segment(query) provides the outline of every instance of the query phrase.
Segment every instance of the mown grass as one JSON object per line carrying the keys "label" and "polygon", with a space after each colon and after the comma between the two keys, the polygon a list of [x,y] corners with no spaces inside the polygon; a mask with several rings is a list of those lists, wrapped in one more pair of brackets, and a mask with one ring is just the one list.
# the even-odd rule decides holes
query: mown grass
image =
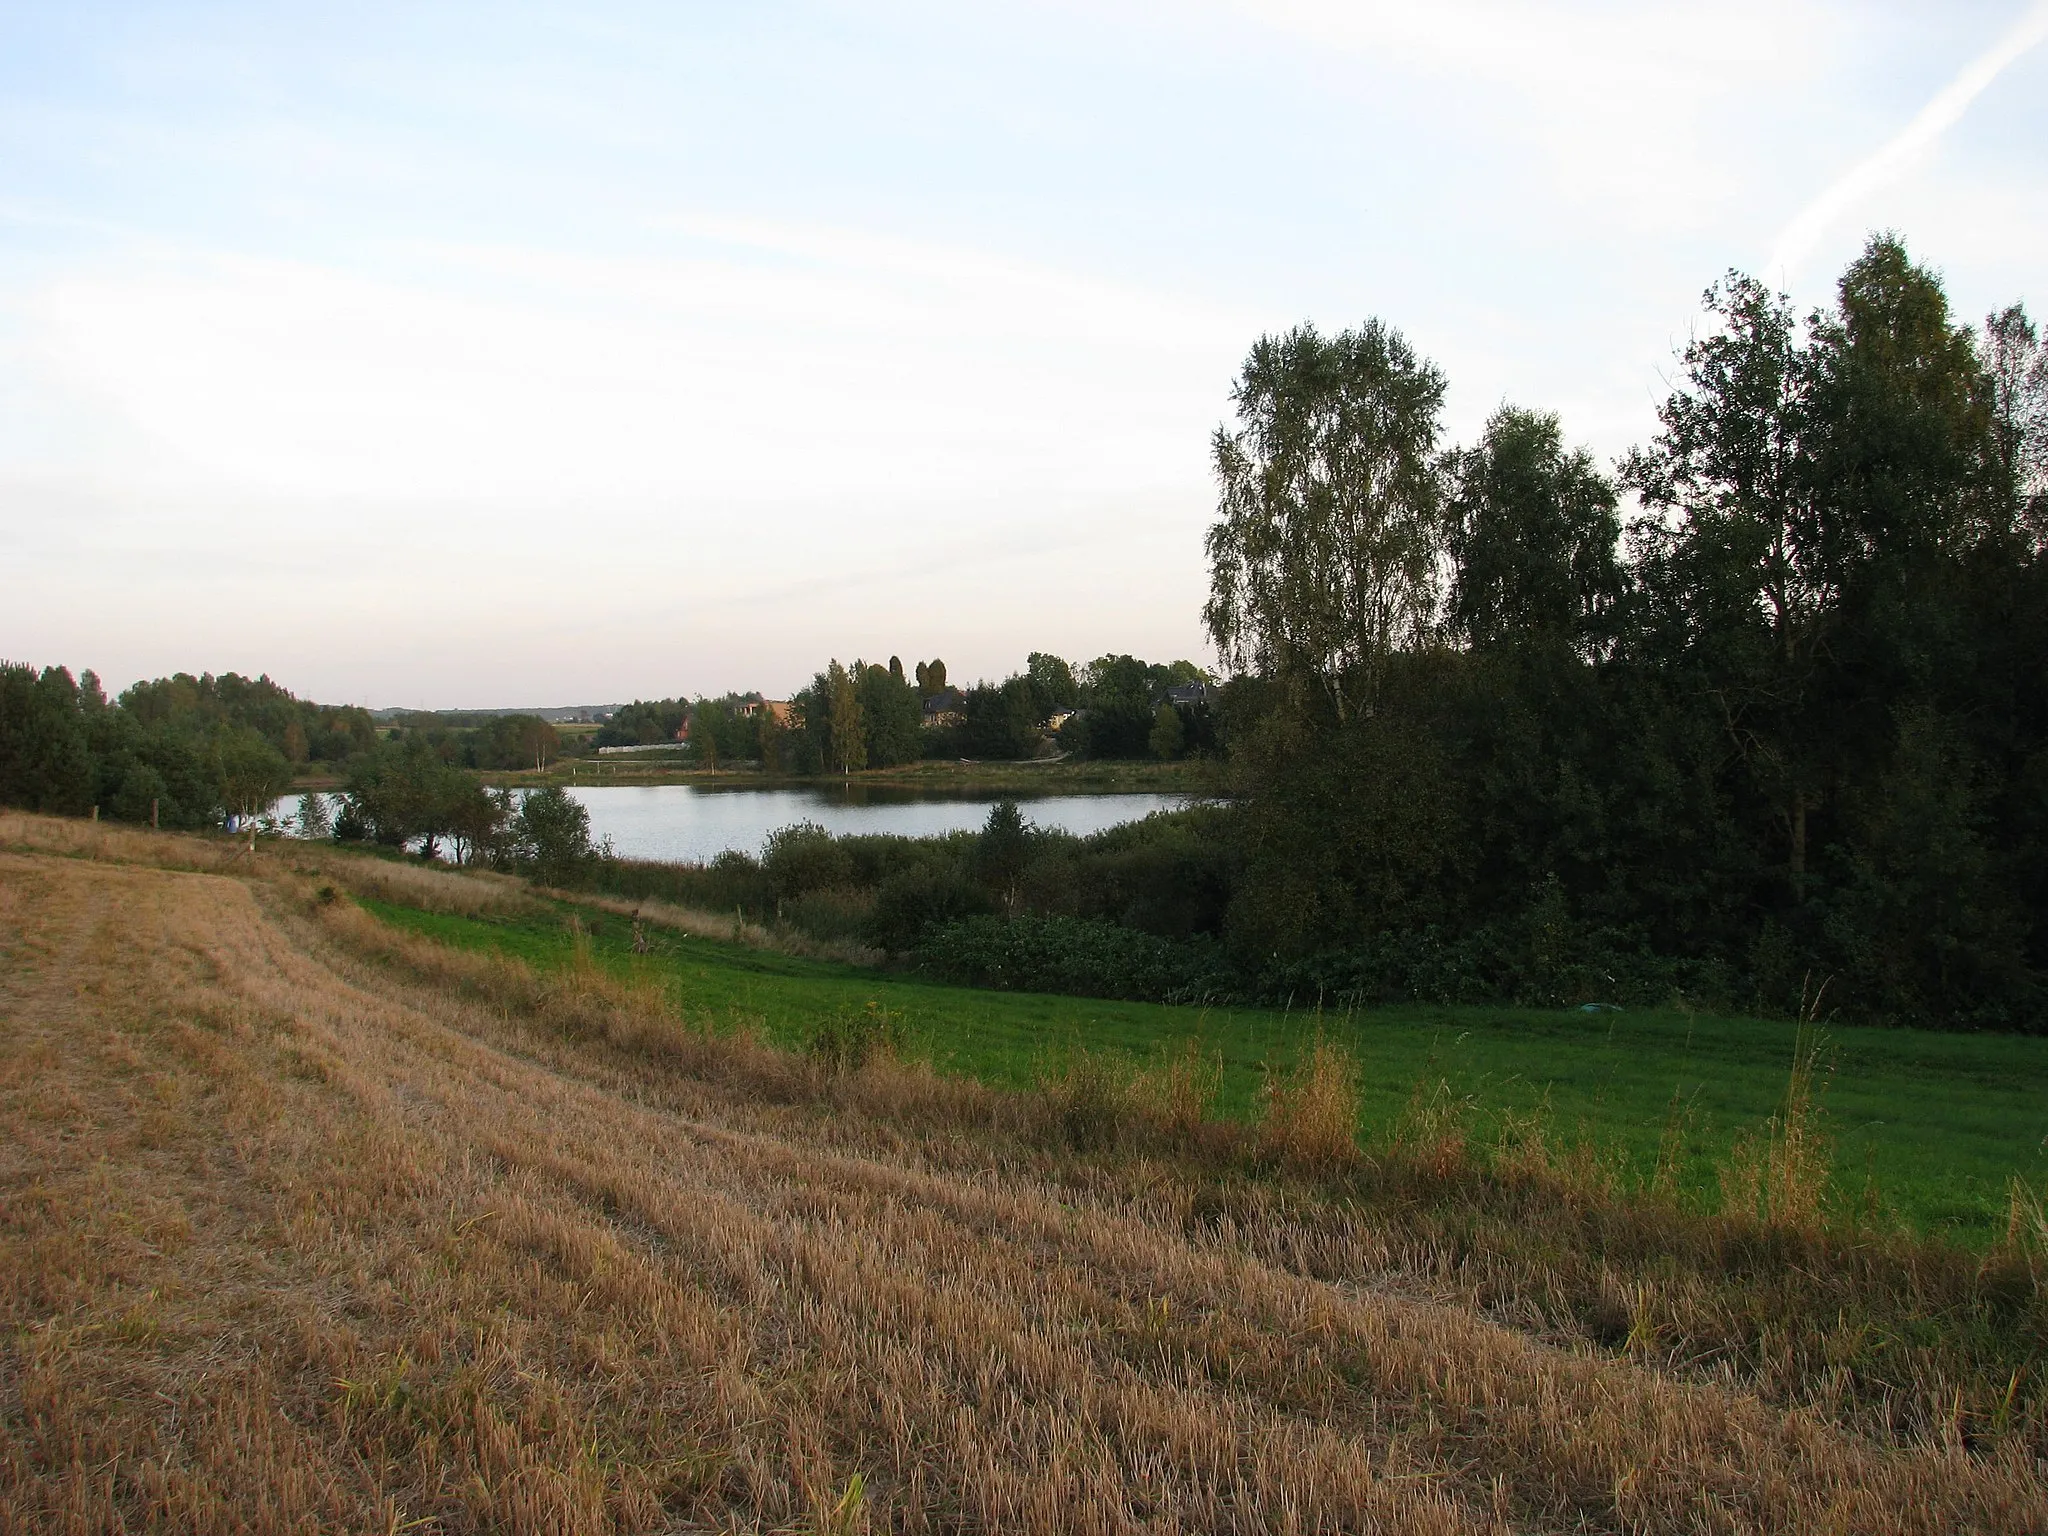
{"label": "mown grass", "polygon": [[[1483,1144],[1540,1130],[1550,1139],[1588,1142],[1647,1182],[1663,1159],[1681,1194],[1709,1202],[1738,1139],[1761,1128],[1784,1103],[1796,1029],[1786,1022],[1666,1011],[1603,1012],[1421,1006],[1343,1014],[1190,1008],[978,990],[800,958],[647,926],[648,952],[634,954],[628,918],[566,903],[519,916],[468,917],[371,900],[365,904],[388,923],[465,948],[510,954],[547,969],[573,962],[579,925],[592,960],[614,974],[656,984],[693,1016],[745,1025],[784,1045],[805,1042],[824,1022],[874,1002],[901,1020],[912,1048],[942,1070],[1003,1088],[1030,1085],[1077,1049],[1144,1060],[1196,1041],[1221,1067],[1216,1109],[1229,1119],[1251,1119],[1270,1074],[1290,1070],[1303,1046],[1318,1035],[1343,1045],[1358,1063],[1362,1126],[1368,1136],[1391,1134],[1426,1096],[1439,1119],[1462,1124]],[[2006,1233],[2012,1178],[2048,1183],[2048,1040],[1839,1027],[1824,1029],[1819,1058],[1821,1125],[1831,1147],[1837,1203],[1914,1229],[1980,1245]]]}

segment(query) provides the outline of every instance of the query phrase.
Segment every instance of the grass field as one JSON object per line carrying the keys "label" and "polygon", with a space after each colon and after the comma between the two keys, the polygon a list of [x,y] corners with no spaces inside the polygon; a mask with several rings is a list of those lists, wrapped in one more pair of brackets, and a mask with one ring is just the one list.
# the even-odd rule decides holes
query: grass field
{"label": "grass field", "polygon": [[[1143,1059],[1193,1036],[1222,1060],[1219,1109],[1240,1119],[1251,1115],[1268,1066],[1285,1067],[1318,1028],[1358,1058],[1367,1131],[1397,1123],[1421,1086],[1466,1107],[1481,1136],[1496,1132],[1505,1118],[1541,1114],[1553,1135],[1584,1137],[1616,1150],[1646,1177],[1675,1119],[1683,1136],[1680,1184],[1696,1193],[1711,1190],[1735,1134],[1763,1124],[1785,1100],[1796,1031],[1789,1023],[1666,1012],[1599,1013],[1421,1006],[1328,1016],[1159,1006],[950,987],[649,928],[649,954],[633,955],[629,921],[613,913],[567,907],[484,920],[371,902],[382,919],[460,946],[511,953],[543,967],[568,964],[575,952],[568,921],[577,919],[595,956],[617,974],[654,980],[691,1016],[758,1027],[781,1044],[800,1044],[825,1019],[873,1000],[905,1021],[913,1047],[940,1068],[998,1086],[1023,1087],[1075,1046]],[[1824,1030],[1822,1111],[1842,1196],[1861,1200],[1870,1185],[1898,1220],[1981,1243],[2004,1233],[2014,1175],[2048,1188],[2048,1039],[1843,1027]]]}
{"label": "grass field", "polygon": [[[558,954],[559,914],[513,883],[294,847],[247,855],[218,840],[0,815],[0,1532],[917,1532],[1938,1533],[2048,1530],[2048,1220],[1980,1252],[1808,1220],[1718,1216],[1617,1189],[1565,1156],[1470,1162],[1452,1139],[1417,1134],[1361,1157],[1315,1113],[1351,1105],[1311,1071],[1287,1076],[1257,1129],[1178,1115],[1171,1097],[1119,1099],[1124,1119],[1076,1118],[1075,1079],[1003,1093],[893,1057],[796,1052],[706,1024],[715,977],[728,1015],[789,1035],[864,1003],[883,978],[684,943],[636,979],[613,971],[610,932]],[[706,981],[696,1018],[675,1005],[697,967]],[[1146,1012],[1106,1008],[1141,1040]]]}

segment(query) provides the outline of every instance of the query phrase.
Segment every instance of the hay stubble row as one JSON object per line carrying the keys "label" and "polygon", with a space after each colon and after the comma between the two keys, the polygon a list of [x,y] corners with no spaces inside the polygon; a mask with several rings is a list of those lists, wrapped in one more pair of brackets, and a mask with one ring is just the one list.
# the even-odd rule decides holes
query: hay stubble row
{"label": "hay stubble row", "polygon": [[0,1526],[13,1530],[491,1529],[553,1531],[736,1528],[1043,1530],[1940,1530],[2048,1528],[2039,1472],[2025,1459],[1873,1444],[1806,1413],[1551,1343],[1415,1289],[1287,1261],[1275,1243],[1188,1225],[1170,1201],[1041,1181],[884,1109],[749,1091],[745,1074],[638,1067],[541,1015],[373,956],[368,918],[275,870],[208,874],[18,852],[0,855],[0,1307]]}

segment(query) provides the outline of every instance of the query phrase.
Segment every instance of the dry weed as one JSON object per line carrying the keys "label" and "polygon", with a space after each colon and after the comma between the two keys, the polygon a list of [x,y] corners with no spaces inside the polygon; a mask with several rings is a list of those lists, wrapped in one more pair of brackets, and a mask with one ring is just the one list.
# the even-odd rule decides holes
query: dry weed
{"label": "dry weed", "polygon": [[1784,1107],[1761,1130],[1740,1136],[1719,1173],[1724,1209],[1776,1226],[1809,1229],[1820,1225],[1833,1180],[1831,1148],[1822,1125],[1822,1103],[1829,1069],[1824,1067],[1826,1038],[1812,1023],[1802,1023],[1796,1035]]}
{"label": "dry weed", "polygon": [[1298,1168],[1330,1170],[1353,1164],[1359,1157],[1358,1133],[1360,1112],[1356,1061],[1342,1045],[1317,1033],[1290,1069],[1270,1074],[1264,1088],[1258,1132],[1261,1149],[1272,1159]]}

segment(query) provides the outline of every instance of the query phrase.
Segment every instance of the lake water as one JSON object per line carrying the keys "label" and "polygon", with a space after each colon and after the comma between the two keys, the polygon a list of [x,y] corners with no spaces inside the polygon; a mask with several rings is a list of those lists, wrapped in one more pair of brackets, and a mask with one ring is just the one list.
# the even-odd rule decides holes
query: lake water
{"label": "lake water", "polygon": [[[730,789],[682,785],[571,787],[567,791],[590,812],[592,839],[610,838],[615,852],[622,857],[702,863],[729,849],[758,855],[768,833],[808,819],[836,834],[886,834],[920,837],[981,828],[997,796],[937,797],[915,791],[862,786],[844,788]],[[1017,798],[1027,820],[1044,828],[1085,835],[1190,803],[1187,795],[1147,793],[1110,793]],[[285,796],[274,814],[296,818],[301,797]]]}

